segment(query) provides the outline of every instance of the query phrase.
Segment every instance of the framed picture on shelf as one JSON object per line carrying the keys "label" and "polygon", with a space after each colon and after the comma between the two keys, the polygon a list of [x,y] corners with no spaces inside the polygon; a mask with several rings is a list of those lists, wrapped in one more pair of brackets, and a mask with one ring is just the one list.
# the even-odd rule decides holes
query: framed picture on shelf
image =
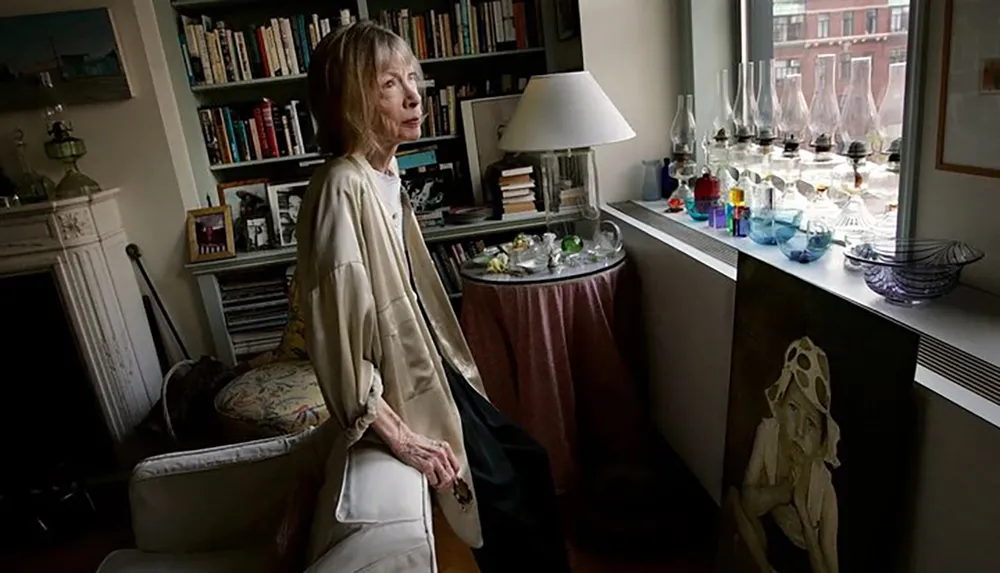
{"label": "framed picture on shelf", "polygon": [[1000,178],[1000,156],[995,151],[1000,144],[1000,47],[997,43],[996,23],[1000,18],[1000,3],[975,0],[946,0],[945,8],[941,87],[938,110],[938,133],[936,161],[937,169],[981,176]]}
{"label": "framed picture on shelf", "polygon": [[271,246],[270,220],[266,217],[246,218],[243,231],[246,241],[246,251],[254,251],[265,250]]}
{"label": "framed picture on shelf", "polygon": [[308,186],[308,180],[290,183],[270,184],[267,187],[268,196],[270,205],[274,231],[277,242],[282,248],[296,245],[295,229],[303,197]]}
{"label": "framed picture on shelf", "polygon": [[228,205],[230,209],[235,236],[235,242],[237,251],[250,250],[250,242],[246,233],[247,227],[244,221],[253,218],[270,218],[270,206],[267,191],[267,179],[254,179],[219,184],[217,189],[219,205]]}
{"label": "framed picture on shelf", "polygon": [[192,210],[187,212],[187,234],[189,257],[190,262],[195,263],[234,257],[236,254],[231,212],[229,205],[216,206]]}
{"label": "framed picture on shelf", "polygon": [[484,177],[489,166],[503,158],[505,154],[498,145],[505,129],[516,109],[521,95],[507,95],[480,99],[466,100],[461,103],[462,118],[474,204],[484,205]]}

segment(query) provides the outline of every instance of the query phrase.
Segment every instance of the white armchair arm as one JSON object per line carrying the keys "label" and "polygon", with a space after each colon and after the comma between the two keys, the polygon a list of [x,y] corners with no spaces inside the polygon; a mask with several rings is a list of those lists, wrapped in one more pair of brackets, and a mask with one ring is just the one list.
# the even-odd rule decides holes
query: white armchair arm
{"label": "white armchair arm", "polygon": [[327,432],[321,427],[292,436],[261,440],[228,446],[156,456],[142,461],[134,468],[130,488],[133,528],[138,549],[152,552],[183,552],[223,550],[249,546],[274,536],[285,509],[288,497],[307,472],[321,469],[322,449],[320,443]]}

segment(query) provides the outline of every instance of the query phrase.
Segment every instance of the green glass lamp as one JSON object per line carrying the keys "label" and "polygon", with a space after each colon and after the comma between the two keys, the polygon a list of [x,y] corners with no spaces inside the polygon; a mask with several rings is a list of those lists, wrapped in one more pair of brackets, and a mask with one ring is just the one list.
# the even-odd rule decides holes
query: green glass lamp
{"label": "green glass lamp", "polygon": [[49,72],[41,72],[42,91],[46,105],[45,113],[48,133],[52,138],[44,144],[46,155],[51,159],[62,162],[66,171],[59,183],[55,187],[52,198],[57,200],[88,195],[101,190],[100,185],[88,176],[80,172],[76,162],[88,152],[83,140],[72,135],[73,125],[66,116],[64,108],[59,101]]}

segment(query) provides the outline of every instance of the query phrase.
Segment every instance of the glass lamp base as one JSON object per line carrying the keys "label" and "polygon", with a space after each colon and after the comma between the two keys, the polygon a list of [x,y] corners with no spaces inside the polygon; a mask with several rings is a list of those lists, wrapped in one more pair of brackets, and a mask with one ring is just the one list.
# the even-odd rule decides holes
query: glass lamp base
{"label": "glass lamp base", "polygon": [[53,194],[53,198],[57,200],[86,196],[101,190],[100,185],[92,179],[75,169],[72,169],[67,171],[54,190]]}

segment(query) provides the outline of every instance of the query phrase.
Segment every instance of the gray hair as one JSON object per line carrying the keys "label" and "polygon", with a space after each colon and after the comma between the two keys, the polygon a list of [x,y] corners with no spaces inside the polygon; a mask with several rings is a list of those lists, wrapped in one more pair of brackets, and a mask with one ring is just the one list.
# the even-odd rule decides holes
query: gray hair
{"label": "gray hair", "polygon": [[367,154],[378,149],[381,145],[378,139],[378,122],[382,121],[377,109],[379,72],[397,61],[411,66],[421,78],[420,64],[406,42],[393,32],[370,21],[360,21],[326,36],[318,45],[312,57],[308,78],[311,109],[317,123],[317,139],[322,151],[338,156],[359,153]]}

